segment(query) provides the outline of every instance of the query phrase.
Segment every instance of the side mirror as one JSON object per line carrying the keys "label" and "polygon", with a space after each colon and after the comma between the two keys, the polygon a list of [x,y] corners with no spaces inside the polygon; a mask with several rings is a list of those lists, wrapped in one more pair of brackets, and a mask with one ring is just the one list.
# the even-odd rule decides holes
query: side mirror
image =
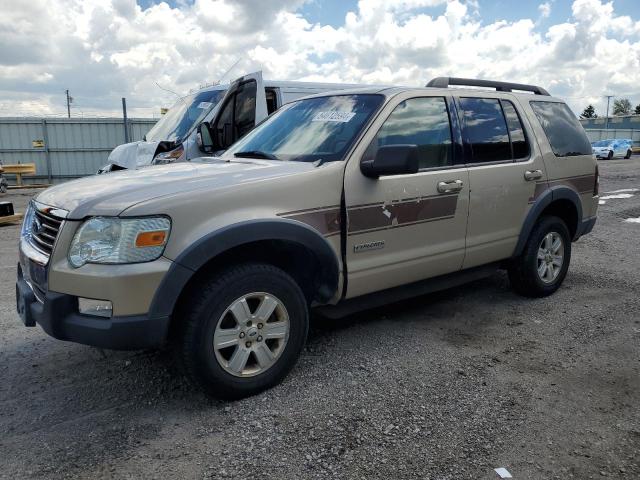
{"label": "side mirror", "polygon": [[197,144],[201,151],[208,153],[212,152],[214,147],[214,143],[211,134],[210,126],[209,122],[203,122],[197,126],[197,131],[196,140]]}
{"label": "side mirror", "polygon": [[391,145],[379,147],[373,160],[365,160],[361,161],[360,166],[361,172],[366,176],[370,178],[377,178],[381,176],[391,175],[410,174],[417,173],[419,170],[418,146],[414,145],[404,145]]}

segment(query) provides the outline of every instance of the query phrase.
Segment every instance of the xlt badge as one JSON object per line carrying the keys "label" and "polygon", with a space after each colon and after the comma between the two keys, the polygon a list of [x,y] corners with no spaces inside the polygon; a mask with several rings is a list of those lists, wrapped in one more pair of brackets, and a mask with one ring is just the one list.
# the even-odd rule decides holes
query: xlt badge
{"label": "xlt badge", "polygon": [[374,241],[361,244],[354,245],[353,249],[354,253],[358,253],[366,251],[381,249],[385,247],[385,240],[380,240],[378,241]]}

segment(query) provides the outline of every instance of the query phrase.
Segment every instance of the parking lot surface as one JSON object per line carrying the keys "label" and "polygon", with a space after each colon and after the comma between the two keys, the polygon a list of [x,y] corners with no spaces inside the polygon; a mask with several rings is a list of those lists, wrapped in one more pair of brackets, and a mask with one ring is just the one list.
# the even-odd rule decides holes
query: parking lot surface
{"label": "parking lot surface", "polygon": [[[14,287],[19,226],[0,226],[0,478],[272,478],[276,479],[347,478],[495,479],[494,467],[506,467],[516,479],[640,478],[640,221],[628,220],[640,217],[640,157],[600,162],[602,203],[594,232],[575,243],[569,274],[559,292],[548,298],[531,300],[514,295],[503,272],[471,284],[334,321],[314,317],[308,343],[298,364],[283,384],[256,397],[230,403],[211,400],[193,390],[175,375],[170,355],[164,352],[111,352],[54,340],[37,328],[23,328],[15,312]],[[34,191],[12,192],[2,197],[22,211]]]}

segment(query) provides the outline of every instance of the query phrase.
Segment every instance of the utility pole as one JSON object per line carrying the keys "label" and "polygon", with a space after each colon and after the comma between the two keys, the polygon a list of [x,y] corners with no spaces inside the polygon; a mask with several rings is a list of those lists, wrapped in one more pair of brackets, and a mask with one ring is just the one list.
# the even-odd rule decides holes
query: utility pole
{"label": "utility pole", "polygon": [[610,99],[614,96],[612,95],[606,95],[607,99],[607,104],[605,126],[605,130],[608,130],[609,118],[609,109]]}
{"label": "utility pole", "polygon": [[127,117],[126,100],[123,96],[122,98],[123,117],[124,121],[124,135],[125,143],[130,143],[129,136],[128,122]]}
{"label": "utility pole", "polygon": [[68,118],[70,118],[70,104],[72,100],[70,96],[69,95],[69,91],[68,89],[65,91],[66,95],[66,102],[67,106]]}

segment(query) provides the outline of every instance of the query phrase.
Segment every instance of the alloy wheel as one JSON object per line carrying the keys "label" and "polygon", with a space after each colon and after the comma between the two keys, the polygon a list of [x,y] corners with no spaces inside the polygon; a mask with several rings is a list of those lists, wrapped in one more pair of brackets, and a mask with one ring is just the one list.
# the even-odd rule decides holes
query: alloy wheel
{"label": "alloy wheel", "polygon": [[273,295],[265,292],[253,292],[236,299],[225,311],[219,319],[214,333],[213,344],[217,361],[224,370],[232,375],[239,377],[250,377],[263,373],[274,365],[284,350],[289,336],[290,326],[289,317],[283,302]]}
{"label": "alloy wheel", "polygon": [[561,235],[556,232],[549,232],[542,240],[539,246],[537,258],[537,270],[539,278],[546,284],[554,283],[561,271],[564,259],[564,244]]}

